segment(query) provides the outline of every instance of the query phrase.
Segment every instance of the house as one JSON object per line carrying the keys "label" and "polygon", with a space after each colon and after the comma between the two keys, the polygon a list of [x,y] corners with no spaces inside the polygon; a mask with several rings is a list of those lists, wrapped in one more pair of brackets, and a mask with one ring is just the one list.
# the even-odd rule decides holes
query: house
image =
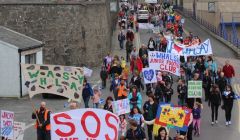
{"label": "house", "polygon": [[21,71],[21,63],[28,64],[42,64],[43,62],[43,51],[42,53],[43,42],[39,41],[27,36],[7,28],[2,26],[0,26],[0,72],[1,76],[0,81],[0,97],[18,97],[18,98],[26,95],[27,93],[27,89],[24,85],[25,82]]}

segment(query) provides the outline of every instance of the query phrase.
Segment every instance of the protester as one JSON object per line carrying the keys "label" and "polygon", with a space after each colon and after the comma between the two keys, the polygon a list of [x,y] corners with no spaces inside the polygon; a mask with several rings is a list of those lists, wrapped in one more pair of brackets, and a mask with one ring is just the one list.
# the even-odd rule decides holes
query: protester
{"label": "protester", "polygon": [[171,98],[173,94],[173,89],[172,89],[170,84],[166,85],[165,84],[164,93],[164,98],[166,103],[170,103],[171,102]]}
{"label": "protester", "polygon": [[134,120],[138,123],[136,124],[142,127],[144,126],[144,122],[145,120],[140,110],[141,109],[136,106],[134,106],[131,110],[131,111],[128,117],[129,120]]}
{"label": "protester", "polygon": [[127,122],[125,116],[125,114],[123,114],[119,116],[120,124],[119,122],[119,127],[120,131],[119,129],[119,133],[121,136],[125,136],[125,134],[127,130]]}
{"label": "protester", "polygon": [[91,86],[87,81],[88,80],[84,79],[82,92],[82,96],[85,106],[85,108],[89,108],[89,103],[90,97],[94,96],[93,95],[93,90]]}
{"label": "protester", "polygon": [[98,108],[99,107],[99,103],[101,96],[102,93],[101,92],[98,88],[95,87],[93,90],[93,94],[94,93],[92,98],[93,102],[92,100],[93,104],[93,108]]}
{"label": "protester", "polygon": [[131,39],[128,38],[125,45],[126,51],[126,62],[129,62],[130,58],[130,55],[133,50],[133,42],[129,40]]}
{"label": "protester", "polygon": [[106,69],[103,65],[100,72],[100,76],[102,83],[102,87],[100,88],[104,89],[106,86],[106,81],[108,77],[108,74]]}
{"label": "protester", "polygon": [[[216,83],[217,83],[218,86],[220,91],[220,95],[223,95],[221,96],[223,100],[224,96],[224,92],[226,88],[227,82],[227,81],[224,76],[224,72],[221,72],[219,78],[218,78]],[[224,104],[224,100],[221,101],[223,102],[222,105]]]}
{"label": "protester", "polygon": [[114,99],[117,100],[117,97],[118,93],[117,88],[120,84],[120,83],[119,75],[117,74],[115,74],[114,78],[111,83],[110,88],[110,92],[112,92],[114,96]]}
{"label": "protester", "polygon": [[224,106],[226,121],[226,126],[233,124],[231,122],[231,115],[233,106],[234,98],[235,95],[232,89],[231,85],[227,85],[226,88],[226,90],[224,92],[224,99],[223,97],[224,102]]}
{"label": "protester", "polygon": [[185,101],[187,97],[187,86],[185,84],[185,80],[180,79],[178,82],[177,90],[178,94],[178,105],[183,106],[185,105]]}
{"label": "protester", "polygon": [[140,76],[138,71],[135,71],[132,77],[131,78],[130,83],[129,84],[133,86],[133,85],[136,86],[138,91],[140,91],[140,89],[144,90],[144,85],[142,83],[142,78]]}
{"label": "protester", "polygon": [[[154,95],[153,94],[149,94],[148,97],[148,101],[145,102],[143,106],[144,115],[144,119],[147,121],[151,121],[151,120],[155,119],[155,118],[157,111],[157,107],[158,107],[157,103],[155,103]],[[152,140],[153,125],[147,125],[148,131],[148,140]]]}
{"label": "protester", "polygon": [[227,81],[227,84],[231,85],[232,83],[231,84],[232,78],[233,77],[235,76],[235,71],[232,65],[231,66],[228,59],[225,63],[224,67],[223,68],[224,75]]}
{"label": "protester", "polygon": [[172,140],[171,136],[170,138],[169,136],[166,128],[164,127],[160,127],[158,131],[158,138],[155,140]]}
{"label": "protester", "polygon": [[113,98],[111,96],[107,97],[107,98],[103,109],[109,111],[113,113],[112,102],[113,102]]}
{"label": "protester", "polygon": [[128,95],[128,99],[130,100],[130,108],[132,108],[136,106],[139,108],[141,108],[142,104],[142,97],[140,91],[139,93],[136,86],[133,86],[131,91]]}
{"label": "protester", "polygon": [[46,102],[41,102],[40,107],[40,109],[35,111],[32,115],[32,119],[36,119],[35,127],[37,130],[37,140],[51,140],[50,129],[51,131],[50,120],[50,116],[51,112],[46,108]]}
{"label": "protester", "polygon": [[148,50],[150,51],[154,51],[156,46],[155,42],[151,36],[148,42]]}
{"label": "protester", "polygon": [[117,98],[119,100],[127,98],[128,90],[126,86],[125,81],[122,79],[119,86],[117,88],[117,93],[118,91]]}
{"label": "protester", "polygon": [[205,96],[205,101],[208,101],[210,93],[211,86],[212,84],[212,80],[210,75],[209,70],[206,70],[204,75],[203,78],[203,85]]}
{"label": "protester", "polygon": [[213,85],[209,99],[208,106],[211,106],[212,116],[211,114],[212,118],[212,124],[211,122],[212,126],[215,122],[217,125],[218,121],[218,109],[221,103],[221,94],[219,89],[217,85]]}
{"label": "protester", "polygon": [[127,131],[125,139],[128,140],[146,140],[146,136],[144,131],[143,130],[137,123],[135,120],[131,120],[129,121],[130,127]]}
{"label": "protester", "polygon": [[123,49],[124,42],[125,40],[125,36],[122,30],[121,30],[118,35],[118,38],[120,49]]}
{"label": "protester", "polygon": [[201,116],[201,104],[200,104],[196,102],[192,111],[193,117],[193,127],[195,131],[194,134],[195,135],[199,136],[200,134],[200,130]]}

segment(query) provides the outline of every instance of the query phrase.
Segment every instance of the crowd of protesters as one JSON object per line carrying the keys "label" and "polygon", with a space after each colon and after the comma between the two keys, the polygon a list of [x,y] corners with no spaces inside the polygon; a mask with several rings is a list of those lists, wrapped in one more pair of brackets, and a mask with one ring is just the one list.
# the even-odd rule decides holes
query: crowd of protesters
{"label": "crowd of protesters", "polygon": [[[157,83],[153,84],[144,84],[141,73],[143,68],[149,67],[148,60],[148,51],[156,51],[165,52],[167,45],[167,38],[166,34],[171,34],[173,39],[187,46],[197,43],[201,43],[200,38],[191,33],[184,35],[183,30],[183,22],[181,16],[175,13],[171,5],[164,3],[164,4],[155,6],[153,5],[141,5],[139,6],[133,5],[134,9],[132,12],[129,8],[123,7],[119,13],[119,26],[120,30],[117,38],[119,42],[120,50],[126,49],[121,56],[115,55],[114,57],[110,52],[103,60],[103,64],[101,68],[100,77],[102,81],[102,89],[108,87],[112,94],[107,97],[104,104],[103,109],[108,111],[113,112],[112,102],[118,100],[125,99],[129,99],[131,112],[127,114],[119,116],[120,123],[119,128],[119,133],[120,139],[133,140],[144,140],[148,138],[148,140],[185,140],[183,139],[192,140],[192,135],[199,136],[201,125],[201,113],[203,108],[202,99],[187,98],[188,90],[187,84],[189,80],[198,80],[203,81],[203,87],[205,96],[205,100],[211,108],[212,125],[218,122],[218,111],[219,107],[225,110],[226,122],[226,126],[231,125],[231,114],[233,106],[234,97],[234,93],[231,86],[232,79],[235,75],[233,67],[228,60],[223,67],[219,67],[214,57],[210,56],[181,57],[181,76],[176,77],[167,72],[161,71],[157,71]],[[178,105],[183,107],[185,106],[192,109],[192,120],[189,124],[187,132],[177,132],[176,136],[172,138],[169,135],[168,129],[164,127],[159,128],[158,135],[153,135],[153,123],[148,123],[155,119],[159,103],[171,103],[172,96],[177,96],[178,100]],[[156,26],[160,26],[163,30],[155,37],[150,37],[149,41],[142,45],[137,49],[138,46],[134,46],[135,34],[139,29],[138,24],[134,17],[137,8],[148,9],[150,13],[149,22]],[[89,100],[92,99],[94,108],[100,108],[99,103],[102,92],[97,88],[92,88],[86,79],[84,81],[82,95],[85,108],[89,108]],[[45,109],[45,103],[42,103],[39,111],[37,111],[41,126],[36,123],[36,128],[39,129],[38,133],[39,137],[46,137],[45,134],[49,135],[48,129],[49,121],[49,111]],[[148,98],[147,102],[142,99],[145,93]],[[177,85],[176,90],[173,85],[177,77]],[[72,103],[72,109],[76,108],[76,104]],[[32,115],[35,120],[36,113]],[[147,133],[144,131],[147,127]]]}

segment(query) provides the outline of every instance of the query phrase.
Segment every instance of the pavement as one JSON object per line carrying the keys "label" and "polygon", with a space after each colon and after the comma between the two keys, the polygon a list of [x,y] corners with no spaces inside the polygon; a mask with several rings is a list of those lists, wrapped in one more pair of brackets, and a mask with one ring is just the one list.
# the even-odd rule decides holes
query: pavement
{"label": "pavement", "polygon": [[[69,110],[69,108],[63,106],[67,103],[67,99],[59,98],[42,99],[40,95],[34,97],[30,103],[30,98],[26,97],[20,99],[6,98],[0,98],[0,109],[7,110],[15,112],[15,121],[25,122],[27,126],[24,133],[24,140],[36,140],[36,130],[32,127],[35,121],[31,119],[32,107],[32,102],[38,109],[40,101],[46,101],[48,108],[53,112],[59,112]],[[240,105],[239,101],[235,101],[234,106],[232,113],[232,125],[228,127],[225,126],[225,120],[224,111],[219,108],[219,123],[211,127],[211,111],[205,102],[202,114],[201,127],[201,133],[200,137],[194,137],[193,140],[210,140],[214,139],[219,140],[235,140],[239,139],[240,135],[240,130],[239,111]],[[214,54],[218,62],[219,66],[223,65],[226,59],[229,59],[235,68],[237,75],[234,81],[240,84],[240,64],[239,60],[235,60],[236,56],[234,52],[226,46],[214,38],[197,26],[191,21],[186,19],[184,27],[185,33],[192,32],[197,35],[201,37],[202,40],[209,38],[212,44]],[[154,34],[148,32],[148,30],[140,30],[139,33],[135,33],[135,40],[134,44],[138,49],[142,43],[147,44],[149,37],[153,36]],[[126,57],[125,56],[125,50],[120,50],[116,37],[118,33],[118,28],[113,34],[112,54]],[[87,80],[94,86],[98,86],[102,83],[99,80],[100,67],[90,68],[93,69],[93,75]],[[102,98],[106,98],[108,96],[113,94],[109,90],[110,81],[107,81],[107,88],[102,90]],[[177,104],[177,96],[174,94],[172,100],[174,104]],[[144,103],[147,99],[144,90],[142,93]],[[171,129],[170,133],[171,137],[175,135],[175,131]],[[236,84],[235,86],[238,92],[240,92],[240,86]],[[176,82],[173,86],[174,90],[176,94]],[[93,105],[90,101],[90,107]]]}

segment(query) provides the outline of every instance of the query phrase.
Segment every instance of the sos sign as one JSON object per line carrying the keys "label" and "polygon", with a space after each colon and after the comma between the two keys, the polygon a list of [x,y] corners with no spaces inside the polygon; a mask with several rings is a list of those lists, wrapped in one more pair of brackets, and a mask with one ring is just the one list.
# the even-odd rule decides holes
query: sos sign
{"label": "sos sign", "polygon": [[77,110],[72,110],[70,111],[53,114],[51,116],[51,139],[58,140],[117,140],[118,138],[118,129],[119,121],[118,116],[110,112],[100,109],[75,109]]}

